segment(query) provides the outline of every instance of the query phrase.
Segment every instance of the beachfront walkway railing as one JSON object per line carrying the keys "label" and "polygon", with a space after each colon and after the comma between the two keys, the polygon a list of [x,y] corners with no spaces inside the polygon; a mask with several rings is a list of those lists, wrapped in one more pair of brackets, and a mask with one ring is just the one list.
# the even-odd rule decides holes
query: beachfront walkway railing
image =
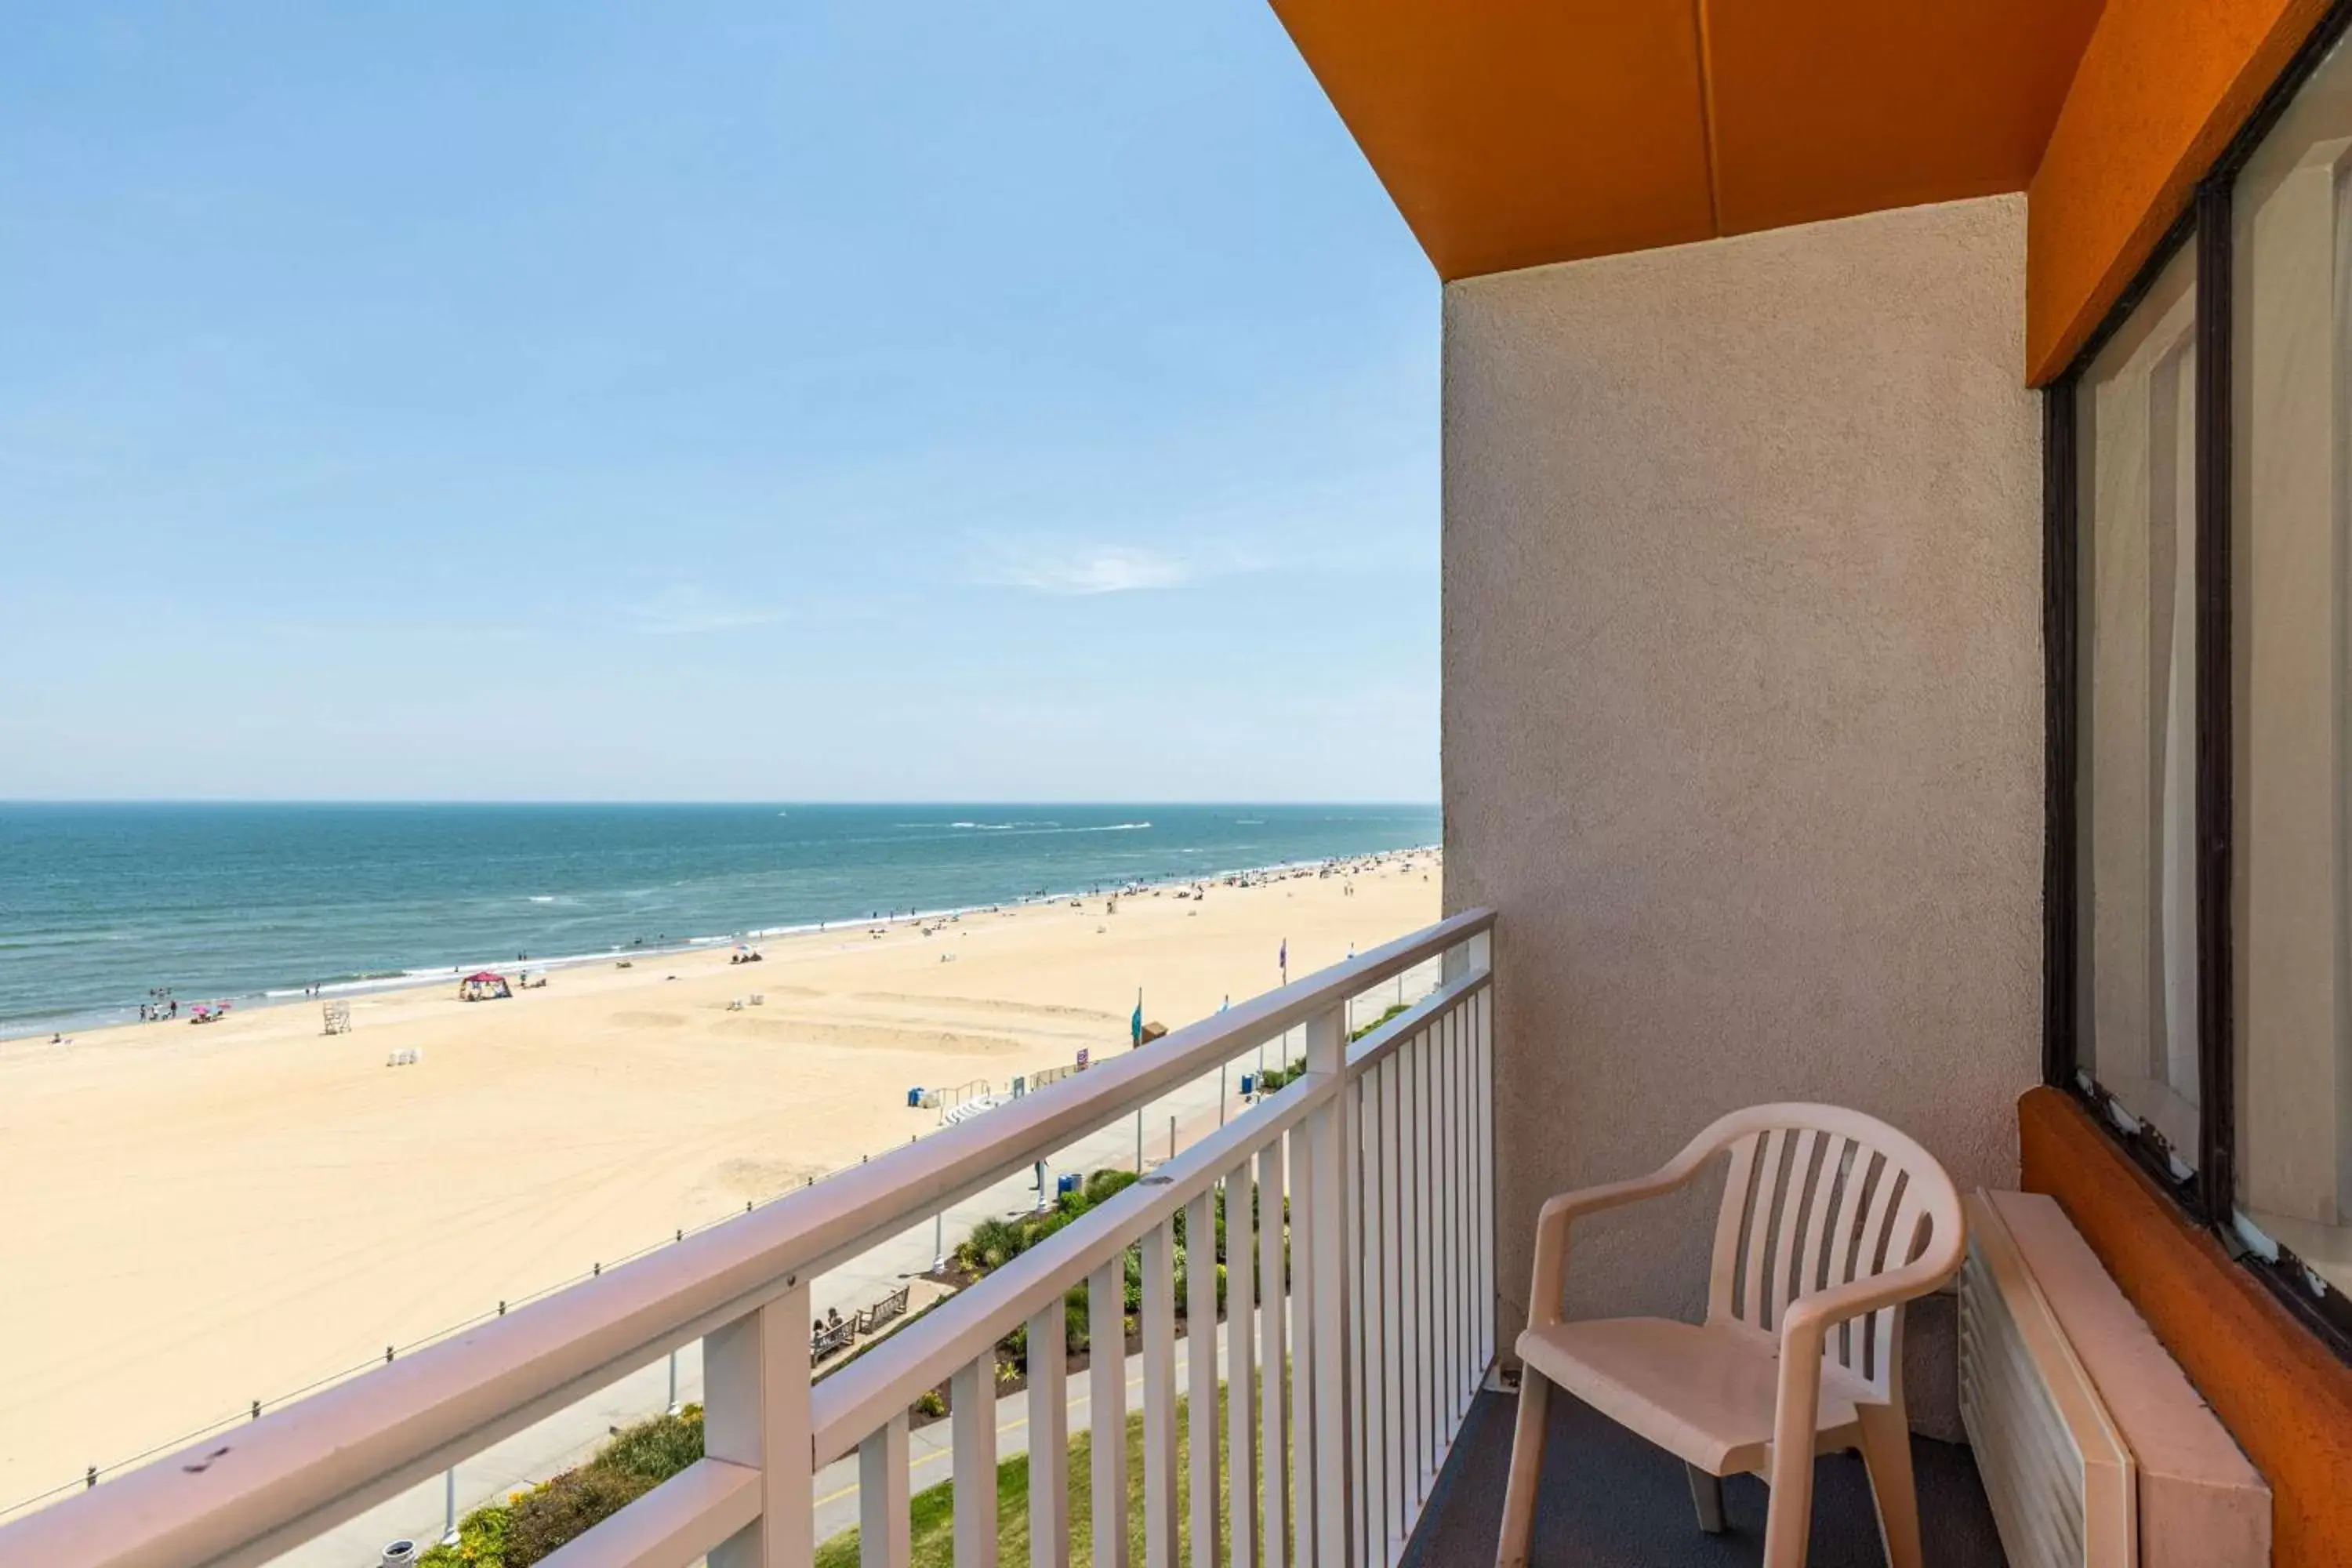
{"label": "beachfront walkway railing", "polygon": [[[898,1567],[909,1554],[908,1407],[924,1390],[952,1381],[955,1562],[996,1562],[993,1346],[1028,1323],[1032,1561],[1042,1568],[1067,1563],[1064,1295],[1090,1280],[1092,1424],[1099,1435],[1125,1425],[1125,1254],[1141,1249],[1145,1540],[1148,1568],[1174,1568],[1180,1542],[1175,1237],[1212,1237],[1219,1197],[1225,1215],[1227,1314],[1219,1327],[1214,1267],[1187,1269],[1188,1384],[1197,1396],[1226,1379],[1222,1445],[1217,1399],[1188,1402],[1192,1563],[1351,1568],[1396,1561],[1493,1352],[1489,911],[1471,911],[1222,1013],[1058,1084],[0,1529],[0,1563],[148,1568],[260,1563],[697,1338],[704,1352],[706,1457],[549,1558],[562,1568],[711,1563],[714,1568],[803,1568],[814,1555],[814,1472],[845,1453],[859,1454],[862,1562]],[[1305,1075],[814,1388],[808,1372],[813,1277],[1300,1025],[1307,1040]],[[1096,1563],[1128,1568],[1126,1446],[1097,1440],[1090,1476]],[[1348,1001],[1433,958],[1444,959],[1437,990],[1357,1042],[1346,1035]]]}

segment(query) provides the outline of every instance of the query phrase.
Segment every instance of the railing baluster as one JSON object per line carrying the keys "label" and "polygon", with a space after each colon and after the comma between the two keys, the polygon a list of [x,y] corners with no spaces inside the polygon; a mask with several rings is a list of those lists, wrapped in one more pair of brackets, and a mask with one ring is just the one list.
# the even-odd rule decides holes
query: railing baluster
{"label": "railing baluster", "polygon": [[1366,1346],[1375,1329],[1369,1303],[1368,1265],[1370,1250],[1366,1238],[1370,1209],[1365,1199],[1365,1172],[1371,1167],[1362,1141],[1367,1120],[1377,1122],[1377,1101],[1370,1080],[1361,1074],[1341,1087],[1353,1121],[1349,1149],[1355,1171],[1348,1183],[1348,1281],[1350,1330],[1346,1354],[1351,1410],[1357,1413],[1356,1439],[1350,1446],[1351,1495],[1354,1500],[1353,1538],[1359,1544],[1358,1560],[1369,1560],[1361,1545],[1370,1539],[1370,1510],[1374,1496],[1372,1436],[1376,1427],[1366,1418],[1376,1378]]}
{"label": "railing baluster", "polygon": [[1286,1336],[1290,1298],[1286,1259],[1289,1237],[1285,1214],[1284,1141],[1277,1136],[1259,1151],[1257,1157],[1261,1301],[1259,1322],[1262,1403],[1260,1458],[1263,1523],[1261,1556],[1265,1568],[1286,1568],[1290,1509],[1289,1416],[1290,1353]]}
{"label": "railing baluster", "polygon": [[[1494,1070],[1492,1048],[1492,1012],[1494,997],[1491,986],[1473,999],[1477,1016],[1478,1073],[1476,1112],[1481,1142],[1476,1185],[1480,1208],[1475,1233],[1480,1250],[1479,1276],[1482,1364],[1492,1364],[1498,1352],[1495,1317],[1496,1308],[1495,1257],[1496,1236],[1494,1113]],[[1483,935],[1473,943],[1484,965],[1492,967],[1488,942]]]}
{"label": "railing baluster", "polygon": [[1381,1520],[1381,1538],[1402,1538],[1413,1500],[1404,1464],[1404,1232],[1397,1205],[1397,1180],[1402,1173],[1406,1126],[1400,1126],[1405,1061],[1401,1053],[1381,1063],[1381,1470],[1388,1501]]}
{"label": "railing baluster", "polygon": [[1458,1198],[1460,1224],[1458,1244],[1462,1265],[1458,1288],[1461,1332],[1460,1407],[1465,1420],[1485,1365],[1477,1355],[1476,1307],[1476,1267],[1475,1245],[1475,1117],[1472,1067],[1475,1052],[1475,1016],[1469,1003],[1457,1008],[1457,1102],[1460,1117],[1460,1152],[1456,1162],[1461,1176]]}
{"label": "railing baluster", "polygon": [[1433,1020],[1423,1038],[1417,1072],[1422,1098],[1423,1159],[1420,1185],[1421,1244],[1425,1273],[1420,1327],[1421,1353],[1418,1387],[1425,1409],[1417,1494],[1425,1497],[1433,1484],[1444,1438],[1446,1415],[1443,1396],[1443,1335],[1444,1247],[1443,1118],[1444,1111],[1442,1064],[1444,1036],[1442,1018]]}
{"label": "railing baluster", "polygon": [[1474,1136],[1472,1102],[1468,1081],[1469,1016],[1466,1005],[1458,1003],[1449,1013],[1454,1027],[1453,1116],[1453,1178],[1448,1194],[1455,1276],[1450,1283],[1454,1300],[1457,1426],[1467,1415],[1469,1399],[1475,1392],[1475,1375],[1468,1370],[1475,1355],[1472,1323],[1474,1247],[1472,1236]]}
{"label": "railing baluster", "polygon": [[1427,1126],[1419,1079],[1427,1040],[1426,1030],[1416,1032],[1399,1054],[1402,1164],[1400,1174],[1401,1235],[1401,1304],[1399,1397],[1402,1406],[1404,1434],[1401,1472],[1406,1495],[1417,1504],[1424,1494],[1422,1480],[1426,1411],[1423,1394],[1425,1379],[1422,1330],[1429,1260],[1423,1243],[1423,1212],[1420,1195]]}
{"label": "railing baluster", "polygon": [[1439,1265],[1435,1279],[1440,1304],[1436,1321],[1438,1385],[1441,1399],[1440,1440],[1432,1464],[1439,1464],[1459,1421],[1459,1339],[1458,1334],[1459,1228],[1455,1221],[1454,1202],[1459,1191],[1456,1154],[1460,1104],[1454,1071],[1458,1011],[1450,1009],[1441,1016],[1436,1068],[1439,1080],[1433,1131],[1439,1145],[1439,1178],[1435,1185],[1440,1216],[1434,1233],[1438,1243]]}
{"label": "railing baluster", "polygon": [[1124,1324],[1125,1276],[1123,1250],[1089,1278],[1088,1373],[1091,1454],[1093,1562],[1100,1568],[1129,1568],[1129,1538],[1127,1527],[1125,1329]]}
{"label": "railing baluster", "polygon": [[1445,1432],[1459,1432],[1470,1394],[1465,1368],[1470,1365],[1470,1294],[1462,1287],[1471,1276],[1463,1243],[1470,1231],[1470,1214],[1465,1205],[1470,1191],[1470,1175],[1463,1165],[1463,1152],[1468,1144],[1463,1134],[1471,1098],[1463,1092],[1463,1011],[1457,1006],[1446,1012],[1446,1405],[1450,1405]]}
{"label": "railing baluster", "polygon": [[1360,1395],[1358,1404],[1358,1536],[1361,1561],[1377,1563],[1385,1530],[1381,1522],[1391,1494],[1386,1483],[1383,1410],[1388,1399],[1381,1348],[1387,1321],[1381,1284],[1381,1234],[1379,1193],[1384,1153],[1381,1137],[1383,1099],[1380,1068],[1376,1066],[1358,1076],[1359,1160],[1359,1222],[1355,1228],[1358,1279],[1354,1356]]}
{"label": "railing baluster", "polygon": [[1456,1043],[1457,1166],[1459,1181],[1456,1201],[1459,1217],[1456,1243],[1460,1271],[1457,1282],[1458,1345],[1457,1406],[1465,1421],[1484,1368],[1476,1354],[1475,1302],[1476,1270],[1474,1242],[1475,1112],[1470,1068],[1475,1050],[1473,1013],[1467,1004],[1457,1007]]}
{"label": "railing baluster", "polygon": [[1448,1120],[1451,1109],[1446,1071],[1447,1027],[1443,1014],[1432,1023],[1426,1055],[1429,1167],[1424,1191],[1424,1221],[1430,1266],[1425,1382],[1430,1412],[1423,1494],[1433,1486],[1453,1428],[1448,1335],[1451,1281],[1448,1276],[1451,1261]]}
{"label": "railing baluster", "polygon": [[810,1314],[808,1284],[794,1276],[785,1294],[704,1337],[705,1455],[760,1471],[761,1516],[709,1553],[710,1568],[805,1568],[814,1553],[814,1511],[810,1478],[812,1446],[808,1367]]}
{"label": "railing baluster", "polygon": [[1216,1237],[1216,1190],[1213,1184],[1189,1203],[1186,1209],[1187,1361],[1191,1547],[1189,1560],[1194,1568],[1221,1568],[1223,1559],[1221,1515],[1218,1507],[1218,1363]]}
{"label": "railing baluster", "polygon": [[1256,1492],[1259,1470],[1257,1461],[1254,1330],[1256,1298],[1250,1163],[1246,1158],[1228,1173],[1224,1180],[1226,1278],[1226,1472],[1230,1480],[1230,1560],[1234,1568],[1256,1568],[1260,1512]]}
{"label": "railing baluster", "polygon": [[908,1568],[911,1552],[909,1505],[908,1417],[902,1412],[859,1444],[860,1568]]}
{"label": "railing baluster", "polygon": [[1452,1145],[1455,1108],[1450,1070],[1452,1033],[1450,1012],[1436,1020],[1431,1059],[1433,1165],[1431,1235],[1436,1261],[1433,1273],[1432,1352],[1433,1424],[1431,1465],[1432,1485],[1446,1452],[1455,1422],[1453,1337],[1454,1245],[1455,1237],[1452,1223]]}
{"label": "railing baluster", "polygon": [[1314,1286],[1313,1394],[1315,1562],[1318,1568],[1354,1568],[1351,1484],[1355,1430],[1348,1369],[1352,1352],[1349,1278],[1353,1263],[1349,1226],[1355,1105],[1344,1080],[1346,1037],[1343,1009],[1336,1006],[1311,1016],[1307,1026],[1308,1074],[1328,1090],[1323,1101],[1308,1119],[1314,1175],[1310,1197]]}
{"label": "railing baluster", "polygon": [[1286,1135],[1291,1190],[1291,1348],[1289,1372],[1290,1501],[1295,1565],[1308,1568],[1321,1561],[1316,1547],[1319,1516],[1315,1503],[1317,1482],[1316,1365],[1323,1336],[1317,1301],[1316,1233],[1318,1221],[1312,1140],[1309,1127],[1303,1124]]}
{"label": "railing baluster", "polygon": [[1483,1365],[1476,1361],[1473,1324],[1475,1268],[1471,1247],[1471,1130],[1473,1114],[1467,1068],[1470,1056],[1470,1016],[1467,1005],[1457,1005],[1451,1015],[1454,1020],[1455,1131],[1454,1135],[1456,1183],[1453,1195],[1455,1208],[1455,1394],[1456,1424],[1465,1419]]}
{"label": "railing baluster", "polygon": [[1174,1332],[1174,1252],[1172,1221],[1164,1221],[1144,1236],[1141,1245],[1141,1343],[1146,1568],[1177,1568],[1179,1553],[1178,1458]]}
{"label": "railing baluster", "polygon": [[1068,1452],[1066,1366],[1066,1297],[1058,1298],[1029,1320],[1026,1331],[1029,1451],[1029,1526],[1032,1568],[1068,1568],[1070,1551],[1068,1526]]}
{"label": "railing baluster", "polygon": [[954,1568],[994,1568],[998,1561],[997,1428],[993,1347],[955,1374],[951,1384]]}
{"label": "railing baluster", "polygon": [[1415,1496],[1426,1499],[1436,1473],[1436,1456],[1443,1440],[1443,1408],[1437,1394],[1439,1358],[1437,1326],[1443,1286],[1438,1275],[1442,1267],[1438,1119],[1441,1113],[1436,1063],[1441,1036],[1434,1020],[1420,1037],[1414,1073],[1421,1109],[1420,1158],[1416,1182],[1417,1244],[1423,1275],[1416,1306],[1416,1394],[1423,1410],[1422,1440],[1416,1454],[1417,1476]]}

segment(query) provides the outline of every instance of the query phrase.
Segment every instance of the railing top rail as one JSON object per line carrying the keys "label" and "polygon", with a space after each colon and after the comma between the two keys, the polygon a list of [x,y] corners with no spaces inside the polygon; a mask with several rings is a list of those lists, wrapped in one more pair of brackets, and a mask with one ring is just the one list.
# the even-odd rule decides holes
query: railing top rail
{"label": "railing top rail", "polygon": [[547,1298],[0,1528],[0,1568],[70,1563],[121,1568],[258,1563],[647,1362],[750,1311],[872,1243],[1108,1124],[1242,1051],[1492,928],[1495,913],[1472,910],[1236,1005],[1043,1089]]}

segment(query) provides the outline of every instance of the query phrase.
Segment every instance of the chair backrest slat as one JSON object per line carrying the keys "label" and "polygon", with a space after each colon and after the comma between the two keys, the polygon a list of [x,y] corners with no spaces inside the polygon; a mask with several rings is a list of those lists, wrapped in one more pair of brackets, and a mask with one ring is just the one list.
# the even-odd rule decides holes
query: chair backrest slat
{"label": "chair backrest slat", "polygon": [[[1860,1113],[1827,1106],[1791,1104],[1758,1107],[1724,1117],[1696,1142],[1730,1152],[1710,1274],[1708,1320],[1775,1335],[1790,1305],[1809,1296],[1907,1265],[1931,1246],[1957,1260],[1961,1241],[1958,1195],[1948,1175],[1917,1144],[1895,1130]],[[1900,1372],[1902,1311],[1895,1306],[1840,1325],[1827,1335],[1823,1354],[1883,1390]]]}
{"label": "chair backrest slat", "polygon": [[1730,1143],[1731,1153],[1711,1259],[1708,1306],[1708,1321],[1727,1321],[1736,1318],[1738,1262],[1759,1134],[1751,1134]]}
{"label": "chair backrest slat", "polygon": [[1851,1242],[1873,1156],[1872,1152],[1857,1140],[1847,1141],[1835,1204],[1822,1239],[1821,1288],[1827,1289],[1843,1282],[1843,1270],[1851,1267]]}
{"label": "chair backrest slat", "polygon": [[1828,1133],[1823,1139],[1823,1150],[1808,1218],[1801,1262],[1802,1276],[1792,1301],[1818,1292],[1825,1286],[1832,1249],[1832,1202],[1843,1190],[1844,1168],[1858,1147],[1851,1138]]}
{"label": "chair backrest slat", "polygon": [[[1894,1358],[1900,1353],[1899,1314],[1895,1309],[1884,1309],[1864,1317],[1858,1333],[1864,1342],[1862,1363],[1854,1369],[1875,1384],[1883,1384]],[[1923,1184],[1913,1181],[1895,1209],[1888,1230],[1889,1239],[1879,1271],[1905,1265],[1915,1256],[1923,1238]]]}
{"label": "chair backrest slat", "polygon": [[1777,1329],[1780,1317],[1795,1296],[1792,1279],[1817,1147],[1822,1136],[1816,1129],[1805,1128],[1795,1132],[1792,1156],[1777,1206],[1777,1235],[1766,1304],[1769,1318],[1759,1321],[1759,1326]]}
{"label": "chair backrest slat", "polygon": [[1737,1318],[1759,1330],[1767,1328],[1763,1312],[1764,1286],[1771,1222],[1781,1169],[1788,1148],[1789,1131],[1769,1128],[1759,1136],[1756,1177],[1748,1201],[1741,1299]]}
{"label": "chair backrest slat", "polygon": [[[1876,1150],[1869,1150],[1856,1166],[1857,1194],[1844,1234],[1839,1237],[1840,1259],[1832,1269],[1832,1286],[1868,1278],[1875,1251],[1874,1232],[1883,1223],[1885,1206],[1896,1175],[1893,1163]],[[1831,1357],[1850,1367],[1859,1365],[1854,1322],[1840,1323],[1826,1349]]]}

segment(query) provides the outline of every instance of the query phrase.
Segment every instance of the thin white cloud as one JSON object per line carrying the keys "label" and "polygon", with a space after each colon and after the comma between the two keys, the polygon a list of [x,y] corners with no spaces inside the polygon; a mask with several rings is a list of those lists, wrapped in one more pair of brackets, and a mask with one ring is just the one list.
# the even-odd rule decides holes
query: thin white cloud
{"label": "thin white cloud", "polygon": [[698,586],[681,584],[669,587],[646,603],[631,606],[627,613],[636,630],[651,635],[672,636],[696,635],[774,624],[785,618],[782,609],[742,605],[719,597]]}
{"label": "thin white cloud", "polygon": [[1112,545],[1082,545],[1060,547],[998,548],[994,559],[979,572],[978,582],[1060,596],[1082,596],[1182,587],[1201,575],[1194,564],[1149,548]]}

